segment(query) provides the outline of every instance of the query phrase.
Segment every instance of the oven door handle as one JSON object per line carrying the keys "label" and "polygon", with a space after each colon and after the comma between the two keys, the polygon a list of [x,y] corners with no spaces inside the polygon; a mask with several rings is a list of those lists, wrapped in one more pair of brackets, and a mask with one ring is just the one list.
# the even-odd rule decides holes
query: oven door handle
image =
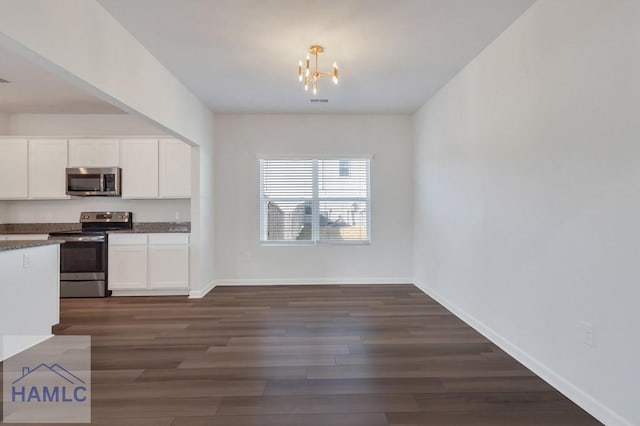
{"label": "oven door handle", "polygon": [[74,237],[66,236],[49,236],[49,239],[54,240],[61,240],[67,242],[105,242],[106,238],[105,236],[89,236],[91,237],[83,236]]}

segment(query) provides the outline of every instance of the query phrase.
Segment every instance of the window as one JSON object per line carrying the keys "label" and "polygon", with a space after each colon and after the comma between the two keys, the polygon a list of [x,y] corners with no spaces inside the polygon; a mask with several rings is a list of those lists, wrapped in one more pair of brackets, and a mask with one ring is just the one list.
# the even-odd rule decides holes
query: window
{"label": "window", "polygon": [[350,160],[339,160],[339,176],[342,177],[346,177],[350,176]]}
{"label": "window", "polygon": [[261,193],[261,241],[265,242],[308,243],[313,244],[323,242],[368,242],[370,225],[369,215],[370,203],[369,189],[370,159],[299,159],[260,159]]}

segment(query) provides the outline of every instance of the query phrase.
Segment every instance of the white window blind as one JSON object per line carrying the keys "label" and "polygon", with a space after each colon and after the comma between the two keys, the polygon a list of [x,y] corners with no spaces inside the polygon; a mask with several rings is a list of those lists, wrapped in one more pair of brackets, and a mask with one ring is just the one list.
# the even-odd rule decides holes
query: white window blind
{"label": "white window blind", "polygon": [[269,242],[308,243],[331,242],[365,242],[369,241],[370,219],[370,190],[369,185],[370,159],[339,159],[260,159],[261,215],[261,241]]}

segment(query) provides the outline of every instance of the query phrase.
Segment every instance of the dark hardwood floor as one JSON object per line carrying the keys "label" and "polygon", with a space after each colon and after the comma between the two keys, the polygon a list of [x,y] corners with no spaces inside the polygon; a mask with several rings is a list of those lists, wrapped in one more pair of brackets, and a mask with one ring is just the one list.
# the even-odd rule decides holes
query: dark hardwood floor
{"label": "dark hardwood floor", "polygon": [[201,301],[177,297],[62,300],[61,323],[55,330],[58,335],[88,334],[92,336],[92,416],[96,425],[272,425],[276,426],[355,425],[588,425],[600,423],[412,285],[217,287]]}

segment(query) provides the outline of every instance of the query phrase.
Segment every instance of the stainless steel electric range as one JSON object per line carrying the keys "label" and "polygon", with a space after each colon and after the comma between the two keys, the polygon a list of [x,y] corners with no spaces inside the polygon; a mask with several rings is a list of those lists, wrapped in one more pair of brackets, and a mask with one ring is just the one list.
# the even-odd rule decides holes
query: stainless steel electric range
{"label": "stainless steel electric range", "polygon": [[60,248],[60,297],[66,298],[77,297],[105,297],[111,294],[108,288],[108,231],[124,230],[133,229],[132,212],[83,212],[80,216],[81,230],[50,233],[48,238],[66,241]]}

